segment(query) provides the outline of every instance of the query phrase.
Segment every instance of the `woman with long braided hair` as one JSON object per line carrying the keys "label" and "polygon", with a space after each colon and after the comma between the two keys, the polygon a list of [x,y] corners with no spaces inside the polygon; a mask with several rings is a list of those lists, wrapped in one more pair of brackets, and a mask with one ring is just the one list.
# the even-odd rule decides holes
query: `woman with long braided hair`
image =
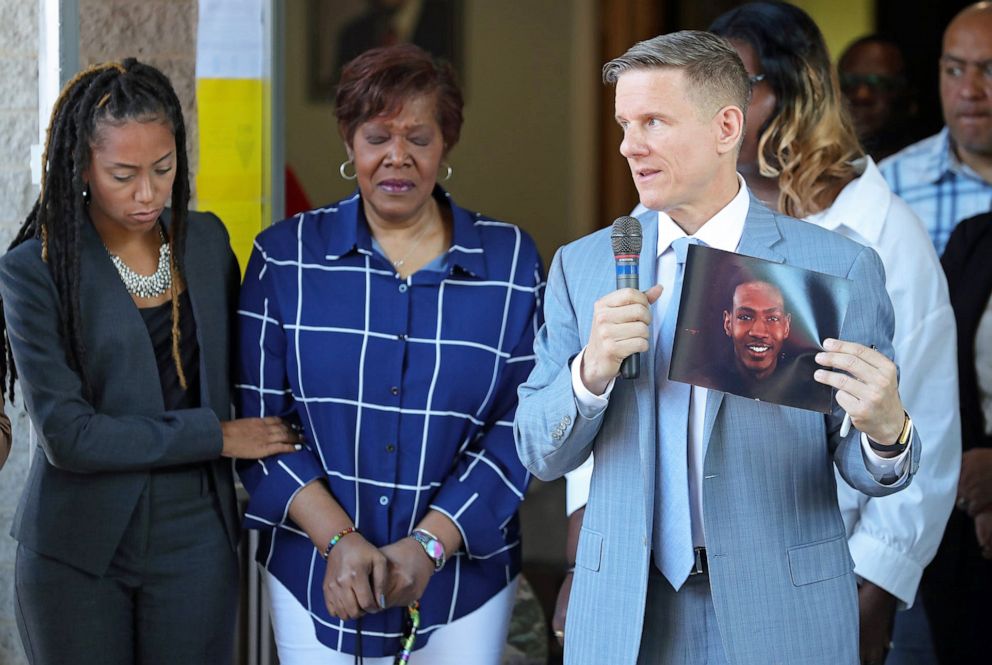
{"label": "woman with long braided hair", "polygon": [[213,215],[188,212],[189,182],[185,128],[179,102],[169,80],[154,67],[130,59],[86,69],[67,84],[53,108],[43,160],[42,188],[37,201],[0,265],[5,350],[0,356],[0,381],[12,398],[16,378],[39,442],[12,530],[18,544],[15,580],[18,626],[31,663],[226,663],[231,661],[238,586],[238,521],[230,458],[257,459],[299,447],[296,431],[278,418],[230,419],[229,334],[240,280],[224,226]]}

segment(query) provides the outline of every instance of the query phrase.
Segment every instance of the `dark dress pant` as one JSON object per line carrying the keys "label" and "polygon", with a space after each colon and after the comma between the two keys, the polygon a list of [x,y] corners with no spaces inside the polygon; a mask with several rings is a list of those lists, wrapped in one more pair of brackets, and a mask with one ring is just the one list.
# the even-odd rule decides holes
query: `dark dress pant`
{"label": "dark dress pant", "polygon": [[[96,577],[21,545],[17,549],[15,580],[16,616],[24,649],[31,665],[200,665],[226,665],[232,660],[239,585],[238,560],[228,540],[206,464],[153,472],[106,575]],[[72,542],[66,542],[66,558],[71,560]]]}

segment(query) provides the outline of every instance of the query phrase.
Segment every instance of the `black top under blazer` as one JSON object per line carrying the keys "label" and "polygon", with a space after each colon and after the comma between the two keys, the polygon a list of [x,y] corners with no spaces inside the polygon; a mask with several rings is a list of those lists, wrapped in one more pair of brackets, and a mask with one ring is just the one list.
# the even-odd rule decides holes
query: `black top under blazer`
{"label": "black top under blazer", "polygon": [[231,548],[237,547],[239,525],[231,461],[220,457],[222,442],[220,422],[231,417],[231,333],[241,276],[225,228],[216,215],[190,212],[183,269],[195,319],[199,349],[201,407],[166,412],[153,346],[141,314],[124,286],[93,226],[85,224],[81,238],[80,314],[85,354],[85,369],[93,395],[84,397],[80,377],[68,365],[60,332],[58,294],[37,239],[28,240],[0,258],[0,292],[23,397],[40,442],[13,523],[11,535],[28,548],[97,576],[106,572],[153,469],[192,463],[209,464]]}

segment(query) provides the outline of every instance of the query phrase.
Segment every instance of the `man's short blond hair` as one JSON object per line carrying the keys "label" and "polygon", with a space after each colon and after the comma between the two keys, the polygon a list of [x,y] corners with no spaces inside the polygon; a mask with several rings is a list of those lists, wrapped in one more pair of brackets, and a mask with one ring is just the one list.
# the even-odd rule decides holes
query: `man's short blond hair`
{"label": "man's short blond hair", "polygon": [[737,106],[745,116],[750,101],[751,87],[747,72],[738,54],[726,40],[708,32],[686,30],[670,33],[637,43],[621,56],[610,61],[603,67],[603,83],[614,85],[623,74],[629,71],[662,68],[678,69],[684,72],[690,92],[704,114],[712,114],[729,105]]}

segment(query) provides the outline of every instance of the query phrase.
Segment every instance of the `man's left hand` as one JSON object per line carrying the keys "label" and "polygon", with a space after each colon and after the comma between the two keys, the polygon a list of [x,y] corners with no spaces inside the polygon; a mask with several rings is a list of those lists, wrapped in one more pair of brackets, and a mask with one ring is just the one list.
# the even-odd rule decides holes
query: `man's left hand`
{"label": "man's left hand", "polygon": [[882,665],[885,661],[890,645],[897,599],[879,586],[864,580],[859,588],[860,630],[860,658],[862,665]]}
{"label": "man's left hand", "polygon": [[386,584],[386,607],[405,607],[415,601],[420,599],[434,571],[434,564],[425,552],[422,545],[411,537],[405,537],[396,542],[381,548],[381,552],[388,561],[388,576]]}
{"label": "man's left hand", "polygon": [[882,353],[857,343],[827,338],[824,342],[825,351],[817,353],[815,360],[819,365],[839,371],[818,370],[813,374],[816,381],[837,388],[836,398],[839,405],[851,416],[852,424],[860,431],[879,444],[888,445],[895,443],[902,431],[904,420],[904,409],[898,393],[898,375],[896,365]]}
{"label": "man's left hand", "polygon": [[987,560],[992,559],[992,511],[988,511],[975,516],[975,522],[976,536],[982,556]]}
{"label": "man's left hand", "polygon": [[958,490],[957,506],[973,517],[992,509],[992,448],[974,448],[963,453]]}

